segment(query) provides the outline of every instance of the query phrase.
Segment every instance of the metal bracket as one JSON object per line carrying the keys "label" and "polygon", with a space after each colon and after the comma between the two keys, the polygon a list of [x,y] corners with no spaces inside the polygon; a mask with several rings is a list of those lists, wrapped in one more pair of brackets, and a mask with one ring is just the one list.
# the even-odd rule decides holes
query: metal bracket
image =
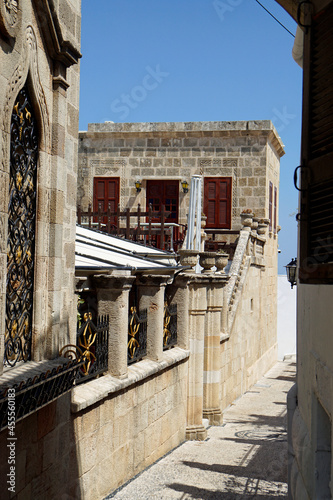
{"label": "metal bracket", "polygon": [[[301,22],[301,7],[303,4],[307,4],[311,6],[311,10],[313,10],[313,5],[311,1],[307,0],[303,0],[298,4],[297,13],[297,22],[300,27],[305,28],[305,32],[307,35],[308,30],[311,26],[311,16],[310,18],[310,22],[309,24],[305,24]],[[304,18],[304,19],[308,17],[309,12],[303,12]]]}
{"label": "metal bracket", "polygon": [[298,191],[302,192],[307,191],[307,188],[303,188],[298,187],[297,183],[298,179],[297,175],[298,169],[306,168],[310,168],[306,165],[300,165],[295,169],[294,174],[294,186]]}

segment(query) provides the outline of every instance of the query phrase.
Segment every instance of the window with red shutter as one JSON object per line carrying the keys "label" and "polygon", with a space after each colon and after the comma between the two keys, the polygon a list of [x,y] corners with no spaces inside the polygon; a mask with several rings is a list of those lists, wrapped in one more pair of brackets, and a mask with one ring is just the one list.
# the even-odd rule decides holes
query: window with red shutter
{"label": "window with red shutter", "polygon": [[[94,181],[93,209],[96,213],[100,207],[101,212],[106,212],[109,207],[111,212],[116,212],[119,201],[119,178],[107,177],[95,177]],[[116,216],[110,219],[111,224],[116,224]],[[107,223],[107,217],[103,217],[103,223]]]}
{"label": "window with red shutter", "polygon": [[208,228],[212,228],[231,229],[231,177],[210,177],[204,179],[204,212],[207,217],[206,226]]}

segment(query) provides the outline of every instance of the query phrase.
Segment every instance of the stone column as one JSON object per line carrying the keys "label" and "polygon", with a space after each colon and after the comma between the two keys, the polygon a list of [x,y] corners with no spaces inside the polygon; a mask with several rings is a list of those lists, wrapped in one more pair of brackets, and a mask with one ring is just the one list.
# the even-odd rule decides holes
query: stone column
{"label": "stone column", "polygon": [[221,316],[223,300],[223,288],[229,279],[226,275],[222,276],[214,275],[207,280],[207,312],[205,322],[204,362],[203,383],[203,416],[208,419],[210,425],[220,425],[222,422],[222,414],[220,406],[220,387],[221,379],[220,352]]}
{"label": "stone column", "polygon": [[186,439],[193,440],[203,440],[207,437],[207,432],[203,422],[203,381],[204,359],[204,341],[205,319],[207,307],[206,285],[209,278],[199,275],[189,275],[189,329],[189,347],[190,351],[188,381],[187,416]]}
{"label": "stone column", "polygon": [[174,281],[172,285],[172,302],[177,304],[177,346],[187,350],[189,347],[189,289],[188,285],[189,283],[188,273],[183,273],[176,276]]}
{"label": "stone column", "polygon": [[228,297],[226,289],[224,289],[223,292],[223,304],[221,316],[221,331],[223,334],[227,334],[228,332],[228,310],[229,306],[228,301]]}
{"label": "stone column", "polygon": [[110,324],[109,339],[108,373],[119,378],[125,378],[127,375],[127,355],[128,333],[129,297],[129,293],[135,277],[130,275],[130,271],[114,271],[109,275],[94,275],[93,282],[97,292],[98,310],[98,315],[109,315]]}
{"label": "stone column", "polygon": [[163,339],[165,287],[170,276],[160,275],[141,275],[138,280],[139,304],[140,311],[147,308],[147,356],[151,359],[155,361],[161,360],[163,353]]}

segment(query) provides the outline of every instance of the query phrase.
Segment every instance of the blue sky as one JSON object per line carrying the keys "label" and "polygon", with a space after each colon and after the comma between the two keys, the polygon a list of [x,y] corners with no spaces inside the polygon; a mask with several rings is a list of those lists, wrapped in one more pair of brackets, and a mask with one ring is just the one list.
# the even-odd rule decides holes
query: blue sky
{"label": "blue sky", "polygon": [[[299,162],[301,119],[302,71],[291,57],[294,38],[268,15],[255,0],[101,0],[97,2],[82,0],[82,45],[80,107],[80,130],[86,130],[88,123],[110,121],[119,122],[260,120],[269,119],[273,121],[285,145],[286,155],[281,159],[279,223],[282,227],[279,237],[279,272],[284,273],[284,267],[296,254],[296,231],[297,193],[293,185],[293,172]],[[292,33],[296,33],[296,22],[273,0],[260,0]],[[157,73],[157,85],[146,75]]]}

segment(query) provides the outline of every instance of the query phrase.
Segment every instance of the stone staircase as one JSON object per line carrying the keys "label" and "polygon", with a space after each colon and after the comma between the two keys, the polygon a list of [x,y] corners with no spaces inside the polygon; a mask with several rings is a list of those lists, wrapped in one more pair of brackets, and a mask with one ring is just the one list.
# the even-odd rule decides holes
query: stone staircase
{"label": "stone staircase", "polygon": [[265,238],[258,235],[253,231],[246,227],[244,227],[240,232],[233,260],[229,272],[229,281],[226,287],[226,298],[224,303],[224,307],[227,307],[227,332],[230,332],[232,328],[236,314],[239,302],[241,298],[243,289],[249,269],[251,265],[264,265],[264,250]]}

